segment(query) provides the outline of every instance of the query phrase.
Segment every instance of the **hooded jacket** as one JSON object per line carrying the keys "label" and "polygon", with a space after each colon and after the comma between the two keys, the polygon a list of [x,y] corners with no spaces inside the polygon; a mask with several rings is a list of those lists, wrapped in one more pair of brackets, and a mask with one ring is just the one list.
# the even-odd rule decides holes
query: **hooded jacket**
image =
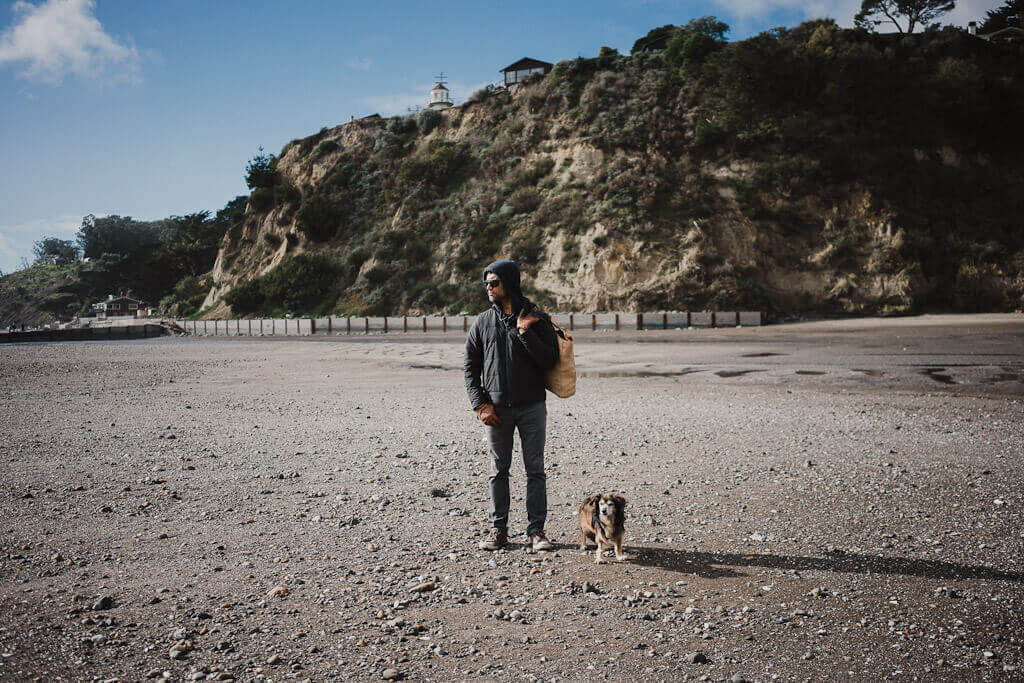
{"label": "hooded jacket", "polygon": [[[507,407],[524,405],[546,400],[544,371],[551,369],[558,362],[558,343],[549,316],[541,311],[521,293],[520,272],[516,263],[508,260],[499,260],[487,266],[484,272],[496,275],[512,300],[512,313],[507,316],[497,302],[478,316],[467,336],[464,367],[466,389],[473,410],[487,403]],[[525,334],[519,334],[517,327],[518,314],[524,309],[537,315],[541,320],[533,324]]]}

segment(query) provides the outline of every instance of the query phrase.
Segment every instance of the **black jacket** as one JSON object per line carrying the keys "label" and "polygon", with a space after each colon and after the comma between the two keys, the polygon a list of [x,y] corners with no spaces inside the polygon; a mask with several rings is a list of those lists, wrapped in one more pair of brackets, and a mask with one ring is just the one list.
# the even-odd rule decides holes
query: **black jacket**
{"label": "black jacket", "polygon": [[[503,406],[519,406],[546,400],[544,371],[552,368],[558,361],[559,349],[555,332],[548,316],[538,310],[521,292],[519,267],[513,261],[499,260],[489,265],[483,272],[498,275],[513,301],[512,313],[507,316],[497,303],[477,318],[467,337],[464,365],[465,382],[471,406],[475,409],[486,403]],[[517,327],[518,313],[524,309],[537,313],[541,320],[533,324],[524,335],[519,334]]]}
{"label": "black jacket", "polygon": [[506,317],[496,304],[477,317],[467,336],[464,367],[466,389],[473,410],[486,403],[503,406],[519,406],[546,400],[544,371],[552,368],[558,361],[558,344],[552,324],[545,317],[530,327],[525,334],[519,334],[516,325],[517,312]]}

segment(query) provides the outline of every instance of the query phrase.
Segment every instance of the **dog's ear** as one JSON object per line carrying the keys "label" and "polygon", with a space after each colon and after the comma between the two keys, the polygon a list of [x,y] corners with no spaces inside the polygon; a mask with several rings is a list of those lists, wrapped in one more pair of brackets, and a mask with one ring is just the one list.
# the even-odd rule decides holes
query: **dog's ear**
{"label": "dog's ear", "polygon": [[622,496],[617,494],[612,496],[612,501],[613,499],[617,511],[621,512],[624,508],[627,502],[627,500]]}
{"label": "dog's ear", "polygon": [[582,506],[593,505],[597,505],[598,501],[602,494],[593,494],[585,499]]}

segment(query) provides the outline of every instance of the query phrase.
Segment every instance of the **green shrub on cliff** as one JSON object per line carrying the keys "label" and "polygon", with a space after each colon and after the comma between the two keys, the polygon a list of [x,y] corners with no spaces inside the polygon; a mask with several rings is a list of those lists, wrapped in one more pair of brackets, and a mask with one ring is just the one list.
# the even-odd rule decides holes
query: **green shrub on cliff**
{"label": "green shrub on cliff", "polygon": [[398,171],[398,179],[405,183],[423,182],[439,190],[456,183],[466,177],[471,169],[472,156],[466,144],[443,141],[435,141],[430,144],[422,155],[405,158]]}
{"label": "green shrub on cliff", "polygon": [[282,181],[273,187],[273,200],[275,205],[295,204],[301,200],[302,196],[301,192],[292,182]]}
{"label": "green shrub on cliff", "polygon": [[340,148],[339,144],[334,140],[324,140],[314,149],[313,156],[318,159],[336,151]]}
{"label": "green shrub on cliff", "polygon": [[248,200],[249,206],[255,213],[263,213],[272,209],[275,204],[275,197],[273,188],[268,188],[261,187],[253,190]]}
{"label": "green shrub on cliff", "polygon": [[263,308],[266,297],[262,287],[262,282],[260,278],[253,279],[236,285],[224,296],[224,301],[229,305],[233,314],[244,316],[260,312]]}
{"label": "green shrub on cliff", "polygon": [[304,200],[296,216],[296,224],[299,230],[314,242],[321,242],[329,240],[336,234],[338,226],[338,212],[329,199],[321,194],[314,194]]}
{"label": "green shrub on cliff", "polygon": [[302,254],[287,259],[266,274],[236,286],[223,297],[235,315],[247,315],[263,313],[272,315],[286,313],[299,314],[329,312],[343,282],[344,268],[334,259],[324,255]]}
{"label": "green shrub on cliff", "polygon": [[437,110],[428,108],[421,111],[416,115],[415,120],[417,127],[422,135],[427,135],[433,131],[437,126],[441,124],[443,117]]}
{"label": "green shrub on cliff", "polygon": [[182,279],[175,286],[171,294],[160,301],[159,307],[170,315],[187,317],[191,316],[199,310],[213,283],[210,278],[202,278],[195,276],[190,276]]}

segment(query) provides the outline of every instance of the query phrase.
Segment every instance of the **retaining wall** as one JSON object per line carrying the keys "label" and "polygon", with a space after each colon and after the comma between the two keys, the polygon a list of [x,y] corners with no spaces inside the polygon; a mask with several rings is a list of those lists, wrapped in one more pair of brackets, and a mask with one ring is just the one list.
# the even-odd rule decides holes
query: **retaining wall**
{"label": "retaining wall", "polygon": [[63,341],[92,341],[145,338],[165,335],[167,331],[161,324],[135,324],[122,326],[112,325],[108,326],[34,330],[7,332],[0,332],[0,343]]}
{"label": "retaining wall", "polygon": [[[180,320],[176,321],[187,333],[202,336],[296,336],[323,335],[382,334],[398,333],[403,334],[450,332],[466,333],[475,321],[476,316],[433,316],[344,317],[316,318],[217,320]],[[584,330],[604,330],[613,331],[665,329],[682,329],[704,327],[758,326],[762,324],[761,312],[698,312],[662,311],[664,312],[556,313],[551,316],[556,325],[567,331]]]}

